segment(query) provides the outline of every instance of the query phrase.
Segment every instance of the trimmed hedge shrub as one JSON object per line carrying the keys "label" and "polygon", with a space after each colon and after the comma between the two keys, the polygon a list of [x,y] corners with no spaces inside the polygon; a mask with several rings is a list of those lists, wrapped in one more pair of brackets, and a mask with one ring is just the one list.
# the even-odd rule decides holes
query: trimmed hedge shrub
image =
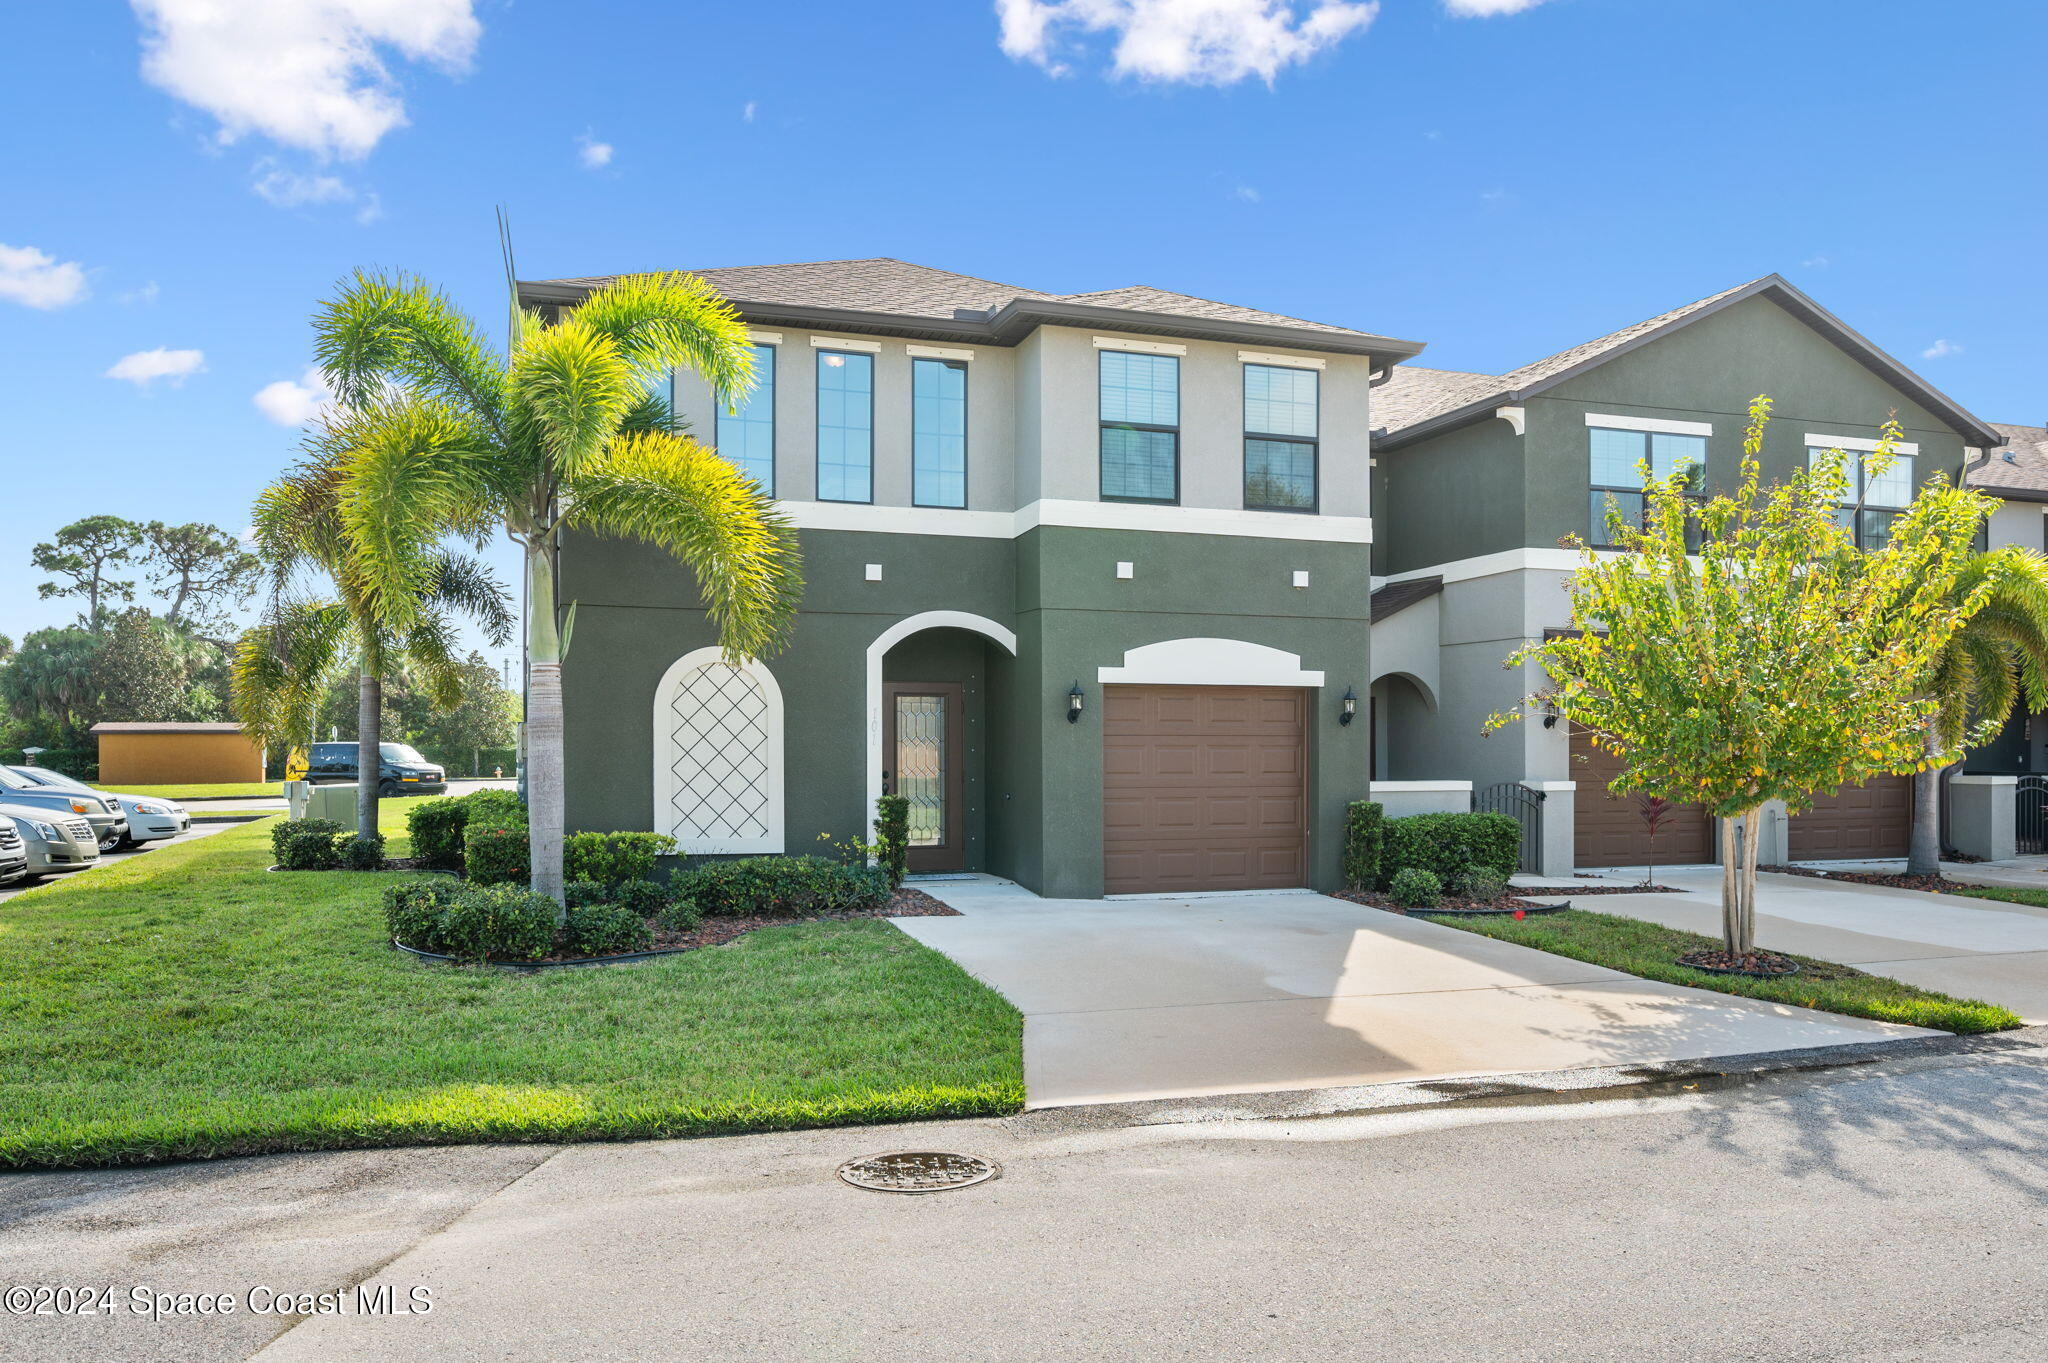
{"label": "trimmed hedge shrub", "polygon": [[510,886],[483,887],[435,878],[393,885],[385,894],[386,924],[395,939],[416,949],[450,955],[465,961],[540,959],[553,951],[556,936],[555,905],[549,898]]}
{"label": "trimmed hedge shrub", "polygon": [[1492,901],[1503,897],[1510,887],[1509,878],[1493,867],[1474,864],[1466,867],[1449,884],[1450,891],[1459,897],[1477,901]]}
{"label": "trimmed hedge shrub", "polygon": [[516,825],[500,822],[480,821],[472,817],[464,829],[464,874],[471,883],[481,885],[525,883],[530,875],[530,856],[528,830],[523,820]]}
{"label": "trimmed hedge shrub", "polygon": [[593,880],[569,880],[564,887],[564,906],[569,909],[612,902],[612,895],[609,888]]}
{"label": "trimmed hedge shrub", "polygon": [[1506,878],[1519,868],[1522,829],[1512,816],[1496,813],[1455,813],[1445,812],[1414,815],[1385,821],[1380,873],[1387,886],[1400,871],[1413,867],[1430,871],[1442,884],[1473,864],[1494,869]]}
{"label": "trimmed hedge shrub", "polygon": [[1372,890],[1379,885],[1379,872],[1383,854],[1383,840],[1385,821],[1383,805],[1372,801],[1354,801],[1347,804],[1342,869],[1345,887],[1355,890]]}
{"label": "trimmed hedge shrub", "polygon": [[907,871],[908,823],[908,798],[894,794],[877,797],[877,814],[874,827],[877,838],[877,857],[888,878],[892,890],[901,887]]}
{"label": "trimmed hedge shrub", "polygon": [[460,798],[438,798],[427,800],[409,809],[406,816],[413,855],[427,865],[450,870],[460,869],[463,861],[463,833],[469,810]]}
{"label": "trimmed hedge shrub", "polygon": [[387,888],[384,895],[384,912],[389,935],[397,941],[421,950],[436,950],[431,944],[439,940],[438,921],[447,898],[461,888],[459,882],[435,877],[397,883]]}
{"label": "trimmed hedge shrub", "polygon": [[648,880],[632,880],[608,889],[609,900],[646,918],[655,916],[669,905],[671,897],[668,887],[661,883]]}
{"label": "trimmed hedge shrub", "polygon": [[748,858],[709,863],[674,877],[669,886],[677,898],[691,900],[704,914],[715,917],[751,916],[803,918],[882,906],[893,893],[888,874],[878,867],[854,866],[811,856]]}
{"label": "trimmed hedge shrub", "polygon": [[704,914],[691,899],[670,899],[658,911],[657,920],[663,929],[673,932],[686,932],[695,930],[702,925]]}
{"label": "trimmed hedge shrub", "polygon": [[651,931],[644,915],[623,904],[601,903],[572,908],[568,913],[564,931],[566,945],[573,954],[587,956],[615,955],[645,950],[652,944]]}
{"label": "trimmed hedge shrub", "polygon": [[589,880],[614,886],[628,882],[646,880],[654,870],[657,857],[675,852],[676,840],[668,835],[647,832],[585,832],[571,835],[564,840],[565,877],[572,880]]}
{"label": "trimmed hedge shrub", "polygon": [[344,835],[343,826],[332,820],[311,818],[296,821],[284,820],[274,825],[272,832],[273,852],[278,866],[285,870],[334,870],[342,864],[336,840]]}
{"label": "trimmed hedge shrub", "polygon": [[384,868],[386,861],[386,841],[382,835],[369,836],[349,835],[337,839],[335,844],[340,866],[344,869],[358,871],[378,871]]}
{"label": "trimmed hedge shrub", "polygon": [[1409,866],[1394,874],[1389,890],[1389,895],[1398,907],[1413,909],[1437,908],[1442,898],[1442,883],[1434,873],[1421,867]]}

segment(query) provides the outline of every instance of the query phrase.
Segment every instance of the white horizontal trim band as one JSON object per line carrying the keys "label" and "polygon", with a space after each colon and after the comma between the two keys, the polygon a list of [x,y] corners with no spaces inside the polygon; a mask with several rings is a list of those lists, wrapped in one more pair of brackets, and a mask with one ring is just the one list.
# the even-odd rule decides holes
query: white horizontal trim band
{"label": "white horizontal trim band", "polygon": [[1322,358],[1308,357],[1240,350],[1237,356],[1241,363],[1271,366],[1321,370],[1326,368],[1326,360]]}
{"label": "white horizontal trim band", "polygon": [[749,329],[748,334],[753,343],[767,345],[781,345],[784,341],[784,333]]}
{"label": "white horizontal trim band", "polygon": [[[1809,432],[1803,436],[1807,447],[1815,449],[1838,449],[1846,451],[1873,452],[1879,447],[1879,441],[1873,438],[1832,435]],[[1919,444],[1912,442],[1899,442],[1892,447],[1896,454],[1915,457],[1919,452]]]}
{"label": "white horizontal trim band", "polygon": [[1007,539],[1016,538],[1039,526],[1054,526],[1205,534],[1311,542],[1371,544],[1371,519],[1238,510],[1092,502],[1048,499],[1034,502],[1016,512],[983,511],[786,500],[777,504],[798,528]]}
{"label": "white horizontal trim band", "polygon": [[1584,422],[1589,427],[1699,436],[1711,436],[1714,430],[1711,423],[1593,413],[1585,413]]}
{"label": "white horizontal trim band", "polygon": [[1389,575],[1380,581],[1382,585],[1424,577],[1441,576],[1446,584],[1518,571],[1537,569],[1569,572],[1577,569],[1582,561],[1579,551],[1553,547],[1530,547],[1501,551]]}
{"label": "white horizontal trim band", "polygon": [[1152,342],[1117,338],[1097,335],[1093,339],[1094,348],[1104,350],[1183,356],[1188,352],[1186,346],[1181,344]]}
{"label": "white horizontal trim band", "polygon": [[966,361],[972,360],[975,354],[974,350],[965,348],[950,348],[911,344],[905,347],[907,354],[913,357]]}
{"label": "white horizontal trim band", "polygon": [[1471,792],[1474,783],[1469,780],[1417,780],[1413,781],[1371,781],[1368,789],[1373,793],[1385,792],[1390,793]]}
{"label": "white horizontal trim band", "polygon": [[813,335],[810,339],[810,345],[814,348],[857,352],[878,353],[882,348],[881,343],[864,340]]}

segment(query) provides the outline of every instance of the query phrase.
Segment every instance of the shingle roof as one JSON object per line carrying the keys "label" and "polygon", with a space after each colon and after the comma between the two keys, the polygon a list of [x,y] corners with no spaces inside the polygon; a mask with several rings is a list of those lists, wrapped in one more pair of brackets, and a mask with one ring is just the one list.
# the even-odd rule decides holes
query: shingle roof
{"label": "shingle roof", "polygon": [[2048,501],[2048,428],[1993,422],[1991,426],[2007,439],[2003,446],[1992,449],[1965,470],[1964,482],[1966,486],[2015,500]]}
{"label": "shingle roof", "polygon": [[1372,593],[1370,599],[1370,623],[1375,625],[1414,604],[1437,594],[1442,590],[1445,581],[1441,575],[1434,575],[1409,579],[1389,584]]}
{"label": "shingle roof", "polygon": [[1059,301],[1083,305],[1151,312],[1224,321],[1256,322],[1268,325],[1307,328],[1358,336],[1370,334],[1352,329],[1229,304],[1140,285],[1099,292],[1055,296]]}
{"label": "shingle roof", "polygon": [[1392,369],[1386,382],[1372,393],[1373,423],[1390,431],[1402,429],[1506,390],[1502,376],[1468,372],[1430,369],[1411,365],[1399,365]]}

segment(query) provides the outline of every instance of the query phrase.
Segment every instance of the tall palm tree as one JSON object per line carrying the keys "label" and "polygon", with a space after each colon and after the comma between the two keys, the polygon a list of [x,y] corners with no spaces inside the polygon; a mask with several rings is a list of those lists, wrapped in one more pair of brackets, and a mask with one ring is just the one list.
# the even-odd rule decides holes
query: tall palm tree
{"label": "tall palm tree", "polygon": [[563,534],[571,530],[640,539],[661,547],[693,570],[728,657],[736,662],[781,648],[795,613],[802,578],[794,530],[759,487],[713,451],[683,435],[668,401],[653,389],[678,367],[696,370],[729,403],[744,395],[753,380],[749,335],[733,310],[699,279],[677,274],[631,276],[597,290],[550,325],[535,312],[516,313],[509,357],[495,355],[473,323],[420,279],[357,273],[316,317],[316,354],[341,402],[360,416],[343,451],[342,510],[353,568],[380,609],[402,616],[433,577],[434,547],[446,536],[497,524],[525,553],[528,696],[526,743],[532,886],[560,900],[564,824],[562,662],[573,627],[574,603],[557,604],[557,567]]}
{"label": "tall palm tree", "polygon": [[[334,453],[354,445],[357,416],[345,413],[330,420],[309,440],[310,456],[259,495],[254,516],[257,545],[273,576],[274,594],[263,620],[241,639],[231,677],[234,708],[246,731],[269,747],[288,748],[306,740],[328,681],[343,664],[353,665],[358,679],[358,834],[367,837],[377,834],[381,760],[383,678],[403,662],[418,670],[432,703],[451,710],[463,699],[461,661],[448,611],[459,611],[475,619],[495,645],[508,641],[513,623],[502,586],[478,561],[437,547],[407,609],[394,611],[369,591],[350,554],[342,517],[342,472]],[[332,595],[307,595],[295,590],[299,574],[309,570],[326,576]]]}
{"label": "tall palm tree", "polygon": [[[1988,727],[2003,723],[2022,696],[2031,710],[2048,709],[2048,558],[2012,545],[1974,555],[1967,561],[1951,592],[1958,599],[1988,588],[1984,606],[1953,636],[1929,679],[1926,693],[1939,703],[1925,742],[1929,752],[1960,742],[1974,720]],[[1907,872],[1913,875],[1938,875],[1940,846],[1938,809],[1940,768],[1931,768],[1914,773],[1912,826]]]}

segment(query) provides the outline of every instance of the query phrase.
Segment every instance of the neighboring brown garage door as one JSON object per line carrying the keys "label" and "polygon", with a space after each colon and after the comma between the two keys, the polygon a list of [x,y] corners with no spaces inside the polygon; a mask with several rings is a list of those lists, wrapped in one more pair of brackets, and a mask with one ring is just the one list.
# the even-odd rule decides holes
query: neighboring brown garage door
{"label": "neighboring brown garage door", "polygon": [[[1584,731],[1575,730],[1572,737],[1570,778],[1576,783],[1574,818],[1576,864],[1581,867],[1646,866],[1652,859],[1652,845],[1635,796],[1610,796],[1605,786],[1621,769],[1621,758],[1595,748]],[[1654,840],[1654,861],[1663,865],[1702,864],[1714,861],[1712,821],[1700,805],[1680,805],[1661,825]]]}
{"label": "neighboring brown garage door", "polygon": [[1298,887],[1306,884],[1306,692],[1289,688],[1170,686],[1109,686],[1104,689],[1105,893]]}
{"label": "neighboring brown garage door", "polygon": [[1911,809],[1911,777],[1887,775],[1816,798],[1813,808],[1789,820],[1789,853],[1794,860],[1819,860],[1906,856],[1909,846]]}

